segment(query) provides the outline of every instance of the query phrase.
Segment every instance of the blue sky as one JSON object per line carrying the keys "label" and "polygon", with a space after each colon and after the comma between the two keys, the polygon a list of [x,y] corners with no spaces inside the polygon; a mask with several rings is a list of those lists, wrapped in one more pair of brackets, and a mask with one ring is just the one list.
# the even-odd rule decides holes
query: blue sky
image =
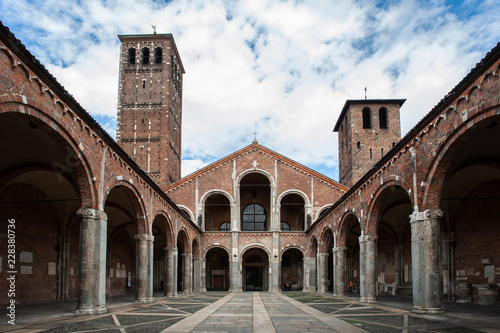
{"label": "blue sky", "polygon": [[94,118],[114,137],[116,128],[119,41],[116,35],[152,33],[151,24],[156,25],[158,33],[173,33],[185,68],[183,102],[183,175],[188,174],[251,143],[255,132],[260,143],[334,179],[338,179],[338,158],[337,135],[332,130],[345,100],[364,98],[364,87],[368,88],[368,98],[407,98],[401,110],[402,135],[406,134],[427,112],[443,98],[500,39],[500,11],[497,0],[472,1],[416,0],[388,1],[343,0],[307,1],[225,1],[77,0],[0,0],[0,19],[27,47]]}

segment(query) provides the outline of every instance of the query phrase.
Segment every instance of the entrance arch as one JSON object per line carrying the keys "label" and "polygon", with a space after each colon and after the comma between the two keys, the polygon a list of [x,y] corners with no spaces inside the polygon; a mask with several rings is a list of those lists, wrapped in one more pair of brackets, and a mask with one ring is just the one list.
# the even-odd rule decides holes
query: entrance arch
{"label": "entrance arch", "polygon": [[286,284],[290,285],[290,290],[296,291],[300,291],[303,289],[304,273],[304,258],[303,253],[299,250],[295,248],[291,248],[284,251],[281,258],[281,281],[280,286],[284,286]]}
{"label": "entrance arch", "polygon": [[243,289],[245,291],[267,291],[269,288],[269,258],[266,251],[257,247],[248,249],[244,254],[242,263]]}
{"label": "entrance arch", "polygon": [[229,256],[228,252],[224,249],[219,247],[214,247],[209,250],[206,255],[206,289],[209,291],[228,291],[230,282],[229,279]]}

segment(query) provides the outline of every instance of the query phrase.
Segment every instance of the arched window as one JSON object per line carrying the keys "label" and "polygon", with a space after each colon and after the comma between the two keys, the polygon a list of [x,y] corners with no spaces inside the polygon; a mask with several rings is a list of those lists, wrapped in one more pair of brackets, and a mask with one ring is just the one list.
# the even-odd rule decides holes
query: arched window
{"label": "arched window", "polygon": [[224,222],[220,224],[219,230],[223,232],[229,232],[231,227],[230,222]]}
{"label": "arched window", "polygon": [[290,225],[286,222],[283,221],[280,223],[281,231],[290,231]]}
{"label": "arched window", "polygon": [[135,48],[132,48],[128,49],[128,63],[131,64],[135,64],[136,60],[136,52]]}
{"label": "arched window", "polygon": [[243,214],[243,224],[242,231],[265,231],[266,217],[264,207],[258,204],[250,204],[244,209]]}
{"label": "arched window", "polygon": [[161,64],[162,62],[162,49],[161,47],[157,47],[155,50],[155,63],[157,64]]}
{"label": "arched window", "polygon": [[387,117],[387,109],[385,108],[380,108],[379,111],[379,121],[380,129],[386,129],[388,128]]}
{"label": "arched window", "polygon": [[149,64],[149,48],[146,47],[142,49],[142,64]]}
{"label": "arched window", "polygon": [[372,128],[371,119],[371,111],[369,108],[365,108],[362,110],[363,122],[363,129],[370,129]]}

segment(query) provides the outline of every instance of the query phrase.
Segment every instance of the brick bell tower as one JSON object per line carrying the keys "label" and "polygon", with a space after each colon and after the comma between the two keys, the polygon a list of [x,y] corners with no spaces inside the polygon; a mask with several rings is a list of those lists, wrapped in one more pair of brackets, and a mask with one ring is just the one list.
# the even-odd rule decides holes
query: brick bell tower
{"label": "brick bell tower", "polygon": [[351,187],[365,174],[401,139],[400,118],[400,108],[407,99],[363,99],[361,100],[347,100],[341,112],[338,120],[334,128],[334,132],[338,132],[339,154],[339,182],[349,187]]}
{"label": "brick bell tower", "polygon": [[118,108],[117,127],[117,142],[152,179],[161,187],[168,185],[180,179],[181,175],[182,84],[184,69],[173,36],[169,34],[158,34],[148,35],[118,35],[121,43],[119,74]]}

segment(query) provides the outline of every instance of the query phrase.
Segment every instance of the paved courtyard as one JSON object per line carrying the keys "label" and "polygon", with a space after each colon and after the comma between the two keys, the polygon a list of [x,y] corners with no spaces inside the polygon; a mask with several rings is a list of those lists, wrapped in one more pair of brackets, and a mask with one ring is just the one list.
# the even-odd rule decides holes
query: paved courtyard
{"label": "paved courtyard", "polygon": [[335,298],[330,295],[296,292],[279,293],[257,292],[234,293],[216,292],[209,292],[200,294],[182,295],[176,298],[155,298],[155,303],[143,304],[130,303],[130,297],[116,300],[108,306],[109,312],[101,315],[83,316],[73,315],[67,308],[70,303],[54,303],[52,308],[48,305],[40,305],[19,307],[16,320],[16,326],[8,325],[5,319],[0,325],[0,331],[5,332],[125,332],[129,333],[138,332],[233,332],[237,333],[254,332],[393,332],[451,332],[455,333],[490,332],[500,332],[500,306],[490,307],[460,304],[446,304],[447,313],[440,315],[419,315],[411,313],[411,300],[392,297],[382,298],[380,303],[374,304],[359,303],[355,297]]}

